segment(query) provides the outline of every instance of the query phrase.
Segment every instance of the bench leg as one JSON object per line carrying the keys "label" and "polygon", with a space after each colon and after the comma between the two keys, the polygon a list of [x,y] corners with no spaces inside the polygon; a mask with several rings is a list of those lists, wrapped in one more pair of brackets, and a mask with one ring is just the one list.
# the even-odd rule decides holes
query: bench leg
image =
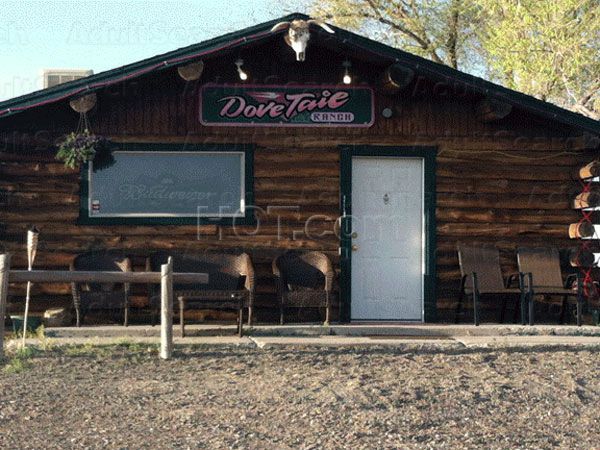
{"label": "bench leg", "polygon": [[243,305],[240,305],[239,311],[238,324],[238,336],[241,338],[243,335]]}
{"label": "bench leg", "polygon": [[579,283],[578,290],[576,310],[577,314],[577,326],[581,326],[582,324],[583,301],[583,299],[581,283]]}
{"label": "bench leg", "polygon": [[534,325],[534,295],[535,295],[533,290],[531,290],[529,294],[529,314],[528,312],[529,318],[529,325],[532,326]]}
{"label": "bench leg", "polygon": [[564,324],[565,317],[565,313],[568,306],[568,298],[565,294],[562,299],[561,308],[559,319],[559,324]]}
{"label": "bench leg", "polygon": [[180,318],[180,322],[181,338],[185,337],[185,330],[184,315],[185,303],[183,299],[179,299],[179,306]]}
{"label": "bench leg", "polygon": [[527,305],[526,306],[527,297],[527,293],[523,290],[522,290],[519,301],[520,315],[521,325],[526,325]]}
{"label": "bench leg", "polygon": [[513,322],[515,325],[518,321],[518,318],[519,314],[521,301],[520,297],[518,297],[515,302],[514,307],[513,318]]}
{"label": "bench leg", "polygon": [[462,306],[464,295],[464,290],[462,290],[459,294],[455,312],[455,324],[459,324],[460,320],[459,318],[462,313]]}

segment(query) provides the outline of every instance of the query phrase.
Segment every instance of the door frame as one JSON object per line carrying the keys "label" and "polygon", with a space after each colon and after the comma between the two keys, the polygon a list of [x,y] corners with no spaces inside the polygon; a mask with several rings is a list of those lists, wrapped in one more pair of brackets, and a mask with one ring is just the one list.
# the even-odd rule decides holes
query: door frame
{"label": "door frame", "polygon": [[436,160],[437,148],[430,146],[390,146],[368,145],[344,145],[339,147],[340,153],[340,298],[340,321],[345,322],[351,322],[351,283],[352,253],[351,249],[352,241],[352,225],[351,221],[352,209],[352,159],[356,156],[391,157],[422,158],[424,165],[423,193],[424,201],[424,246],[425,270],[423,284],[423,322],[435,322],[437,318],[436,295],[436,190]]}

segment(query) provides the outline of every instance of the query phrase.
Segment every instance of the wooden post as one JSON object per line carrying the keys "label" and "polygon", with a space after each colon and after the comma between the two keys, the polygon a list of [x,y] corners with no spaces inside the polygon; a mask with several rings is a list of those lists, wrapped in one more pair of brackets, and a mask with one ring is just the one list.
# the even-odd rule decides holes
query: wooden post
{"label": "wooden post", "polygon": [[173,320],[172,316],[173,312],[173,265],[172,258],[169,256],[167,264],[161,265],[161,337],[160,358],[167,360],[171,358],[173,346]]}
{"label": "wooden post", "polygon": [[8,281],[10,265],[10,254],[1,254],[0,257],[0,359],[4,358],[4,351],[5,315],[8,293]]}
{"label": "wooden post", "polygon": [[381,91],[386,94],[394,94],[407,87],[413,80],[415,74],[413,70],[400,64],[393,64],[386,69],[381,76],[379,82],[379,86]]}

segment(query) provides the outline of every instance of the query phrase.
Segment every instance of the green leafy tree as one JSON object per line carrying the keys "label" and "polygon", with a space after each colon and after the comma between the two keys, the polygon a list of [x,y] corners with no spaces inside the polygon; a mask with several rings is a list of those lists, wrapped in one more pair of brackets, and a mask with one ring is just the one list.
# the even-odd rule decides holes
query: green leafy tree
{"label": "green leafy tree", "polygon": [[551,1],[529,0],[475,0],[480,8],[480,20],[486,25],[480,31],[479,36],[489,69],[490,76],[506,86],[555,103],[596,119],[600,119],[600,3],[596,0],[559,0]]}
{"label": "green leafy tree", "polygon": [[599,0],[312,0],[312,16],[321,17],[334,24],[366,34],[375,39],[460,70],[481,75],[486,74],[492,80],[508,87],[560,105],[596,119],[600,118],[600,5]]}
{"label": "green leafy tree", "polygon": [[468,65],[472,53],[470,48],[474,34],[472,28],[473,8],[469,1],[463,0],[317,0],[313,6],[313,14],[341,27],[358,30],[390,44],[442,64],[457,68]]}

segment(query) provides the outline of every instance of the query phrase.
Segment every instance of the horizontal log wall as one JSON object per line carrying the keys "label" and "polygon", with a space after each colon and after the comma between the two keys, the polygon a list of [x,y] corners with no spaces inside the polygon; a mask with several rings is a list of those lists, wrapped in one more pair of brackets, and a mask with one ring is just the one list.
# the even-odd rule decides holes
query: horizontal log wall
{"label": "horizontal log wall", "polygon": [[[437,237],[438,305],[440,320],[452,322],[460,272],[455,248],[458,241],[494,243],[500,248],[504,272],[511,273],[516,269],[514,250],[519,245],[538,245],[574,246],[568,238],[568,224],[578,220],[578,212],[570,210],[570,202],[578,187],[572,178],[577,169],[594,157],[595,152],[583,137],[555,123],[546,122],[516,110],[500,122],[482,123],[475,118],[476,97],[377,96],[375,125],[369,129],[340,129],[204,128],[198,122],[197,86],[183,83],[172,71],[148,77],[136,85],[135,94],[99,92],[98,105],[91,115],[92,130],[121,142],[207,143],[256,143],[254,184],[256,204],[260,209],[260,228],[213,226],[77,226],[79,202],[79,174],[56,162],[48,145],[58,136],[75,128],[79,117],[64,104],[47,106],[43,111],[26,112],[0,122],[6,152],[0,154],[0,172],[2,243],[13,255],[12,267],[26,267],[25,227],[33,222],[41,229],[40,246],[35,267],[63,270],[78,252],[107,247],[124,249],[133,256],[134,266],[141,269],[150,250],[199,251],[207,249],[238,249],[250,252],[257,268],[258,302],[265,311],[274,306],[274,287],[270,266],[272,258],[286,249],[310,249],[326,251],[339,267],[335,224],[339,214],[339,144],[424,145],[437,147]],[[35,287],[37,295],[68,296],[69,285],[39,285]],[[378,113],[386,106],[395,106],[398,113],[391,119],[383,119]],[[143,308],[145,301],[143,289],[135,292],[134,304]],[[22,296],[22,287],[12,286],[12,292]]]}

